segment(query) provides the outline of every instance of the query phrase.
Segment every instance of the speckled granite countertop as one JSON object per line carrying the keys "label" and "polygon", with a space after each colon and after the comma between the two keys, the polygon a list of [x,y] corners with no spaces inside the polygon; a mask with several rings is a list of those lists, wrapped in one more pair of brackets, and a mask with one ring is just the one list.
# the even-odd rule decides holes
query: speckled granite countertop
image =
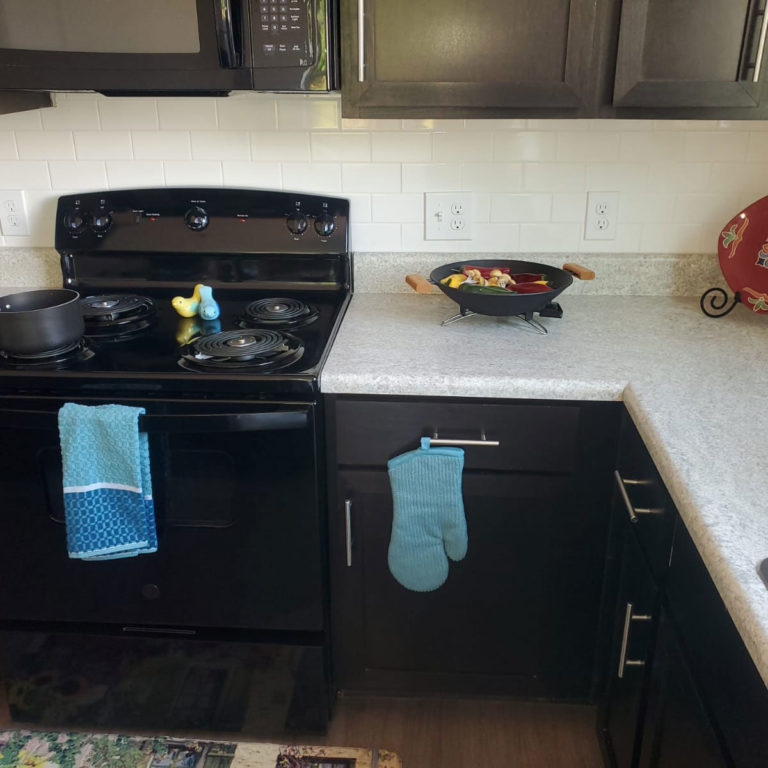
{"label": "speckled granite countertop", "polygon": [[624,400],[763,678],[768,686],[768,591],[756,571],[760,561],[768,556],[768,480],[765,436],[768,432],[768,392],[762,367],[768,347],[768,321],[739,306],[726,318],[710,319],[701,314],[697,299],[673,297],[560,296],[564,318],[542,320],[550,331],[546,337],[532,332],[514,318],[472,317],[442,328],[439,321],[455,313],[456,305],[443,296],[357,294],[353,300],[322,374],[321,387],[324,393],[604,400]]}

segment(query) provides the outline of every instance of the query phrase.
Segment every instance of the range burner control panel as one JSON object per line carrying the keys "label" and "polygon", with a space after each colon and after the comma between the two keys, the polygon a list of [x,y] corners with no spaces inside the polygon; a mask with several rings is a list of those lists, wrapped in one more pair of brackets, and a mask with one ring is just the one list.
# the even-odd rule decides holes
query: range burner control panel
{"label": "range burner control panel", "polygon": [[60,252],[76,251],[165,252],[182,252],[327,254],[348,252],[349,200],[309,194],[242,189],[206,188],[159,188],[87,193],[63,196],[58,200],[55,245]]}

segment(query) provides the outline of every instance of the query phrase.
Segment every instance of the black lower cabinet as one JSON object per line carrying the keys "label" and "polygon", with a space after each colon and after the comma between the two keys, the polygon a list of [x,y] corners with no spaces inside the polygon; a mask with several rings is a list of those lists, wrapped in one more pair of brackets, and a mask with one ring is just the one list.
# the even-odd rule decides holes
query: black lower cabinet
{"label": "black lower cabinet", "polygon": [[676,632],[666,614],[662,611],[653,657],[653,664],[649,680],[646,710],[642,734],[640,768],[724,768],[731,765],[704,705]]}
{"label": "black lower cabinet", "polygon": [[[330,508],[331,602],[335,681],[337,689],[394,693],[512,694],[526,697],[575,701],[593,700],[602,574],[606,546],[612,458],[615,454],[618,412],[610,403],[605,410],[560,403],[531,405],[429,400],[338,400],[327,408],[336,432]],[[447,582],[432,592],[414,592],[401,585],[389,571],[387,557],[393,518],[393,505],[386,462],[391,456],[418,447],[420,435],[438,432],[441,438],[498,440],[499,446],[465,447],[463,496],[468,535],[468,553],[461,562],[450,561]],[[560,431],[540,431],[551,424],[561,423]]]}
{"label": "black lower cabinet", "polygon": [[[621,768],[638,765],[641,746],[640,739],[645,711],[646,680],[652,654],[659,600],[659,593],[634,532],[628,523],[621,526],[622,534],[621,561],[616,611],[607,679],[607,690],[599,715],[605,753],[609,764]],[[621,510],[614,510],[620,515],[613,520],[621,520]]]}

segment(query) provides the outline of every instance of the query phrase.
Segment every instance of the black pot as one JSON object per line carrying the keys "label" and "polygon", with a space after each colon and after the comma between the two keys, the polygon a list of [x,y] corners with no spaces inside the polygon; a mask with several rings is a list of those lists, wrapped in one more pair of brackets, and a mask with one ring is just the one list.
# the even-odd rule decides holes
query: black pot
{"label": "black pot", "polygon": [[78,292],[67,289],[49,289],[16,293],[0,297],[0,350],[9,355],[39,355],[73,345],[83,336],[85,328]]}

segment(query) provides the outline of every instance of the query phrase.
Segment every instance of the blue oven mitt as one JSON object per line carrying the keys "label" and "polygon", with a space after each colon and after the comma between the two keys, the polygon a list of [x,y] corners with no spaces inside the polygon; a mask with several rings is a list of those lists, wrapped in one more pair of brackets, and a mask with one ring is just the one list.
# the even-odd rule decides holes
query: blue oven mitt
{"label": "blue oven mitt", "polygon": [[429,447],[429,438],[422,438],[422,448],[399,455],[387,462],[394,503],[392,531],[388,554],[389,568],[396,580],[405,587],[414,591],[425,592],[435,590],[445,582],[448,574],[448,557],[456,561],[463,559],[467,550],[467,532],[462,499],[461,478],[464,461],[463,449],[450,447]]}

